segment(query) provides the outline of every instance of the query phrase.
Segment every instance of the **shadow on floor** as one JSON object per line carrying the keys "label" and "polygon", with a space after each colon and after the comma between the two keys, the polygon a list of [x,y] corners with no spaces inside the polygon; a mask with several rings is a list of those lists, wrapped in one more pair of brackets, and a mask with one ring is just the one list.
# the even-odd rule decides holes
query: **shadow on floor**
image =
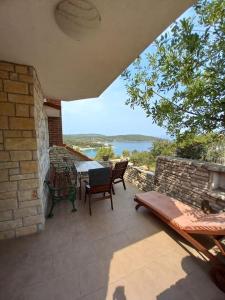
{"label": "shadow on floor", "polygon": [[[99,201],[93,204],[93,216],[89,217],[88,208],[83,201],[77,201],[78,212],[72,214],[70,203],[62,202],[56,207],[53,218],[46,221],[46,230],[40,234],[29,236],[15,240],[0,241],[0,299],[21,300],[132,300],[170,299],[170,295],[174,295],[173,300],[187,300],[205,299],[199,297],[213,293],[217,298],[204,297],[208,300],[218,300],[223,299],[215,287],[208,278],[207,274],[194,259],[171,238],[172,232],[143,207],[136,213],[133,198],[138,189],[128,183],[126,192],[117,185],[114,200],[114,212],[110,207],[110,200]],[[179,297],[179,290],[185,296]],[[194,296],[198,292],[199,298]]]}
{"label": "shadow on floor", "polygon": [[[195,258],[196,264],[198,264],[202,271],[195,273],[197,274],[190,273],[190,261],[189,257],[182,258],[182,267],[187,275],[183,278],[177,281],[173,285],[169,287],[159,294],[156,298],[157,300],[161,300],[188,299],[192,299],[192,295],[194,295],[194,299],[200,299],[198,300],[205,299],[225,299],[225,295],[215,286],[211,279],[209,275],[209,271],[210,267],[209,263],[198,258]],[[208,279],[208,285],[206,289],[204,281]]]}
{"label": "shadow on floor", "polygon": [[111,299],[116,300],[127,300],[125,293],[125,287],[123,286],[120,286],[116,287],[116,288],[113,294],[113,298]]}

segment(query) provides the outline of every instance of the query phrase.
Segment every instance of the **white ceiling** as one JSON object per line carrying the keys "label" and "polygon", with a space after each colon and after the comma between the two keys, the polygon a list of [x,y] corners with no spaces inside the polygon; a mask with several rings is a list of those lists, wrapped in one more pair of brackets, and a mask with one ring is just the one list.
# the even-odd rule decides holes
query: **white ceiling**
{"label": "white ceiling", "polygon": [[54,13],[58,0],[0,0],[0,59],[23,64],[32,65],[36,68],[42,87],[46,97],[69,100],[96,97],[100,95],[104,90],[138,55],[170,24],[195,1],[189,0],[91,0],[97,8],[101,16],[101,23],[96,32],[85,39],[78,41],[66,35],[55,22]]}

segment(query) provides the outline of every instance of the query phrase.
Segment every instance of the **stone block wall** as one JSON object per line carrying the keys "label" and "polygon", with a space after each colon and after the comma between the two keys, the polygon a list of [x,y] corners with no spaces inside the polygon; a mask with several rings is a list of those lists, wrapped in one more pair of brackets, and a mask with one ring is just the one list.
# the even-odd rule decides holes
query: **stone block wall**
{"label": "stone block wall", "polygon": [[125,180],[133,184],[138,187],[141,191],[150,191],[154,189],[154,173],[147,171],[141,170],[140,168],[129,165],[124,176]]}
{"label": "stone block wall", "polygon": [[155,173],[142,170],[137,167],[129,165],[125,174],[125,180],[137,186],[140,191],[148,191],[155,190],[173,197],[188,204],[195,206],[200,207],[203,200],[208,200],[212,208],[219,212],[220,211],[225,211],[225,166],[219,164],[179,158],[177,157],[158,157]]}
{"label": "stone block wall", "polygon": [[[42,104],[38,101],[43,98],[40,88],[37,84],[35,70],[31,67],[5,62],[0,62],[0,239],[18,237],[37,232],[43,228],[45,220],[43,210],[45,200],[42,195],[42,187],[44,174],[46,170],[45,164],[49,165],[46,150],[47,145],[46,134],[47,131],[46,124],[42,123],[45,118],[42,114]],[[45,142],[41,141],[45,135]],[[39,96],[35,95],[39,92]]]}
{"label": "stone block wall", "polygon": [[48,189],[44,182],[49,168],[49,139],[48,122],[48,118],[45,112],[44,107],[44,96],[35,70],[33,70],[34,87],[33,91],[34,103],[34,116],[36,132],[37,150],[38,173],[39,185],[38,194],[38,198],[41,199],[41,207],[39,213],[46,215],[47,207]]}
{"label": "stone block wall", "polygon": [[[222,175],[222,178],[225,178],[225,167],[215,163],[210,163],[192,160],[184,159],[173,157],[158,157],[155,176],[155,190],[168,195],[195,206],[201,207],[201,202],[204,200],[208,200],[210,204],[215,210],[220,211],[225,209],[225,194],[224,190],[213,190],[212,183],[212,178],[214,173]],[[224,182],[224,189],[225,187],[225,180]]]}
{"label": "stone block wall", "polygon": [[81,153],[73,149],[66,145],[63,146],[54,146],[50,148],[49,152],[50,162],[55,166],[58,171],[61,171],[65,169],[66,165],[66,164],[63,160],[64,156],[65,157],[71,162],[76,161],[83,161],[92,160]]}

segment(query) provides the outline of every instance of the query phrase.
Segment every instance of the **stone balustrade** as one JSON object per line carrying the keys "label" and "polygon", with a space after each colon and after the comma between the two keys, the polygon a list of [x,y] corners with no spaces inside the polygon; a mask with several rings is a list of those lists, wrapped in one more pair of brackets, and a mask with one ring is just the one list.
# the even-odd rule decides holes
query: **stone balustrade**
{"label": "stone balustrade", "polygon": [[[195,160],[184,159],[175,157],[158,157],[155,176],[155,190],[169,195],[192,205],[200,207],[203,200],[208,200],[210,204],[215,210],[220,211],[225,209],[225,166],[219,164],[206,162]],[[221,178],[221,182],[216,187],[214,184],[214,175]]]}
{"label": "stone balustrade", "polygon": [[125,176],[124,175],[125,180],[133,184],[138,187],[141,191],[150,191],[154,189],[154,173],[149,171],[145,171],[137,167],[133,166],[129,164],[126,171]]}
{"label": "stone balustrade", "polygon": [[194,160],[184,159],[176,157],[164,157],[160,156],[157,160],[156,170],[155,174],[151,172],[145,171],[135,166],[129,165],[125,175],[125,179],[136,186],[142,191],[148,191],[155,190],[173,197],[194,206],[201,207],[202,200],[208,200],[212,208],[213,208],[217,211],[225,210],[225,166],[218,164]]}

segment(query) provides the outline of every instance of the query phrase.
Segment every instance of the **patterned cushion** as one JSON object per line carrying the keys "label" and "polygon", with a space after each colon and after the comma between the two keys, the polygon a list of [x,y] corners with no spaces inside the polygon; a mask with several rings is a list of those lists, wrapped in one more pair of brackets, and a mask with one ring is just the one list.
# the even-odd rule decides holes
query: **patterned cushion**
{"label": "patterned cushion", "polygon": [[144,204],[159,214],[170,223],[179,229],[189,232],[196,233],[206,234],[225,235],[225,213],[212,214],[208,215],[204,214],[200,209],[194,208],[177,200],[173,198],[157,192],[153,191],[150,192],[137,194],[136,198]]}

